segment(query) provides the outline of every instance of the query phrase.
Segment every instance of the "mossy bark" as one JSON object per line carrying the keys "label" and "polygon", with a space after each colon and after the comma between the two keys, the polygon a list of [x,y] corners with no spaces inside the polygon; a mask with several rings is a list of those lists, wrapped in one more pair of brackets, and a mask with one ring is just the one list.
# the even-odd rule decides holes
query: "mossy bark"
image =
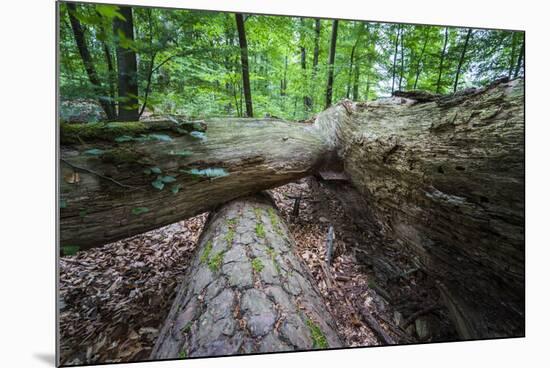
{"label": "mossy bark", "polygon": [[[229,202],[212,212],[199,241],[199,245],[188,273],[181,283],[173,305],[151,355],[151,359],[171,359],[182,355],[189,357],[274,352],[342,347],[342,343],[336,331],[336,326],[332,316],[325,306],[313,279],[296,253],[294,242],[277,210],[267,196],[259,194]],[[260,223],[264,229],[262,235],[257,234],[253,229]]]}

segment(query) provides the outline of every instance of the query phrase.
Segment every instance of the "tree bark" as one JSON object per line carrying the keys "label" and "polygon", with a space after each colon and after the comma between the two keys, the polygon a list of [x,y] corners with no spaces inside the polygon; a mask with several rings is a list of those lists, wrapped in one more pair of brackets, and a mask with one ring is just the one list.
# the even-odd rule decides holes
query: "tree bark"
{"label": "tree bark", "polygon": [[333,20],[331,40],[329,55],[328,68],[328,77],[326,93],[326,100],[325,107],[328,108],[331,106],[332,102],[333,89],[334,71],[334,66],[335,54],[337,38],[338,24],[338,20]]}
{"label": "tree bark", "polygon": [[458,82],[460,75],[461,69],[463,65],[469,41],[470,38],[472,33],[472,29],[470,28],[469,27],[466,37],[461,54],[457,68],[454,84],[453,92],[457,91]]}
{"label": "tree bark", "polygon": [[[524,128],[523,79],[516,80],[466,94],[457,94],[453,97],[437,98],[430,102],[414,102],[401,97],[390,100],[369,103],[367,107],[359,107],[346,119],[341,117],[339,152],[352,183],[365,196],[373,226],[402,246],[403,251],[417,258],[427,272],[444,285],[443,298],[449,306],[461,337],[466,339],[524,335]],[[347,116],[346,110],[340,107],[340,116]]]}
{"label": "tree bark", "polygon": [[181,284],[171,310],[165,322],[151,355],[151,359],[228,355],[301,350],[341,347],[342,343],[336,331],[336,325],[330,313],[326,308],[314,281],[296,253],[294,242],[273,204],[266,196],[258,195],[233,201],[211,213],[188,273]]}
{"label": "tree bark", "polygon": [[244,94],[245,98],[246,114],[247,117],[253,117],[253,111],[252,98],[251,94],[249,73],[248,54],[248,50],[245,27],[243,17],[243,15],[239,13],[235,13],[239,42],[241,53],[241,60],[242,74]]}
{"label": "tree bark", "polygon": [[76,16],[77,9],[75,3],[67,3],[68,12],[69,18],[77,46],[80,55],[89,80],[93,87],[95,93],[99,96],[98,98],[99,102],[106,114],[108,120],[112,120],[116,119],[116,112],[112,109],[110,101],[103,96],[103,87],[94,66],[85,38],[84,31],[80,22]]}
{"label": "tree bark", "polygon": [[117,59],[118,81],[118,121],[134,121],[138,119],[139,113],[137,71],[137,60],[135,51],[130,47],[124,46],[119,39],[123,37],[131,43],[134,39],[134,32],[132,8],[127,6],[121,6],[119,10],[120,14],[126,19],[124,20],[114,17],[113,24],[114,33],[118,40],[116,50]]}
{"label": "tree bark", "polygon": [[399,25],[397,31],[396,35],[395,48],[393,60],[392,75],[392,91],[391,89],[392,95],[395,90],[395,85],[396,69],[396,65],[398,49],[399,40],[401,29],[401,25]]}
{"label": "tree bark", "polygon": [[423,63],[423,59],[428,41],[429,37],[428,36],[428,32],[426,32],[424,41],[422,49],[419,58],[416,69],[415,81],[413,86],[413,90],[416,90],[420,74],[422,69]]}
{"label": "tree bark", "polygon": [[[300,48],[301,60],[302,76],[304,80],[304,85],[309,85],[307,78],[307,73],[306,52],[304,30],[304,19],[300,18],[301,33],[300,38],[301,38],[300,42],[301,42]],[[306,92],[303,97],[304,107],[306,112],[312,110],[312,101],[310,96],[308,96],[307,92],[310,88],[306,88]]]}
{"label": "tree bark", "polygon": [[440,93],[441,87],[441,78],[443,69],[443,65],[445,57],[446,49],[448,41],[448,27],[445,28],[445,33],[444,44],[440,55],[440,59],[438,77],[436,88],[436,93]]}
{"label": "tree bark", "polygon": [[[305,176],[314,171],[331,148],[327,146],[321,127],[317,125],[294,123],[271,119],[252,120],[236,119],[216,119],[199,123],[185,122],[180,124],[172,121],[156,122],[93,124],[62,124],[61,131],[60,192],[62,200],[60,241],[62,245],[76,245],[82,248],[99,245],[175,222],[208,210],[213,206],[228,200],[280,185]],[[228,175],[223,177],[205,178],[188,174],[191,169],[224,168]],[[158,175],[175,177],[176,182],[167,184],[160,191],[151,185]],[[206,141],[195,138],[187,132],[203,130],[207,137]],[[176,194],[171,192],[175,185],[182,186]]]}
{"label": "tree bark", "polygon": [[522,46],[519,54],[517,63],[516,68],[514,74],[514,78],[517,78],[521,69],[525,52],[525,33],[523,36]]}

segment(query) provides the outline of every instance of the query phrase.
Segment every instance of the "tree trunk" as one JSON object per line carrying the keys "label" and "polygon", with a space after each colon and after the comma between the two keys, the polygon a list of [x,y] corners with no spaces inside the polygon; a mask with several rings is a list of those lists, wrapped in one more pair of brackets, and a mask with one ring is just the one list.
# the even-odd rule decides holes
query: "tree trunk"
{"label": "tree trunk", "polygon": [[99,102],[106,114],[108,120],[116,120],[116,112],[112,109],[110,101],[103,96],[103,88],[96,71],[85,39],[84,31],[80,22],[76,16],[77,9],[75,3],[67,3],[68,13],[76,44],[89,80],[93,87],[95,93],[98,97]]}
{"label": "tree trunk", "polygon": [[[298,179],[312,173],[330,148],[325,143],[322,130],[317,126],[266,119],[252,121],[235,118],[196,123],[177,123],[169,121],[151,123],[139,122],[100,124],[64,124],[61,128],[61,157],[60,176],[62,205],[61,214],[61,245],[78,245],[83,248],[102,244],[156,228],[201,213],[222,202]],[[228,176],[209,178],[188,174],[191,169],[224,168]],[[163,183],[167,187],[159,190],[152,186],[158,175],[174,177],[176,182]],[[205,141],[193,137],[186,132],[201,136],[197,129],[204,130],[207,137]],[[172,193],[177,184],[181,187],[177,193]]]}
{"label": "tree trunk", "polygon": [[517,78],[521,69],[523,61],[523,59],[525,51],[525,33],[523,36],[522,46],[519,54],[517,63],[516,68],[514,74],[514,78]]}
{"label": "tree trunk", "polygon": [[419,78],[423,64],[423,59],[428,41],[428,31],[427,33],[426,31],[425,38],[416,69],[416,73],[415,80],[413,88],[414,91],[415,89],[416,91]]}
{"label": "tree trunk", "polygon": [[[427,273],[440,282],[441,294],[456,321],[457,330],[464,339],[524,335],[524,98],[523,78],[495,84],[483,89],[444,96],[433,95],[413,101],[405,94],[365,105],[343,102],[319,114],[314,124],[292,123],[275,120],[217,119],[200,123],[151,122],[74,125],[63,124],[61,130],[60,199],[60,243],[87,247],[101,244],[166,225],[211,209],[220,203],[296,180],[327,166],[340,164],[369,205],[364,210],[387,239],[403,246],[404,254],[417,259]],[[223,168],[230,175],[204,178],[205,172],[191,174],[190,169]],[[197,140],[185,131],[206,131],[207,141]],[[125,142],[130,136],[139,141]]]}
{"label": "tree trunk", "polygon": [[469,27],[466,37],[461,54],[459,62],[457,68],[454,84],[453,92],[457,91],[458,82],[460,75],[461,69],[463,65],[465,58],[466,53],[470,37],[471,37],[472,29],[470,28]]}
{"label": "tree trunk", "polygon": [[134,121],[138,119],[139,112],[137,70],[137,61],[135,51],[130,47],[121,42],[121,37],[132,43],[134,39],[134,32],[132,8],[127,6],[121,6],[119,10],[120,14],[126,19],[122,20],[117,17],[114,18],[113,23],[114,34],[118,39],[116,50],[118,75],[118,121]]}
{"label": "tree trunk", "polygon": [[[523,80],[519,79],[466,94],[458,94],[433,101],[412,103],[408,99],[395,98],[390,102],[370,102],[368,107],[358,108],[348,119],[340,118],[346,124],[341,126],[339,150],[347,172],[354,186],[365,196],[373,222],[387,237],[402,245],[404,252],[416,257],[427,272],[442,283],[442,297],[449,306],[460,336],[466,339],[524,335],[524,93]],[[347,116],[346,111],[340,107],[340,115]]]}
{"label": "tree trunk", "polygon": [[440,93],[441,85],[441,78],[443,69],[443,65],[448,41],[448,27],[445,28],[445,33],[444,44],[440,55],[440,59],[438,77],[436,88],[436,93]]}
{"label": "tree trunk", "polygon": [[241,53],[241,60],[242,74],[244,94],[245,98],[246,112],[246,117],[253,117],[253,109],[249,75],[248,53],[248,49],[244,22],[243,15],[239,13],[235,13],[237,28],[238,32],[239,42]]}
{"label": "tree trunk", "polygon": [[187,275],[181,283],[171,310],[165,322],[151,355],[151,359],[228,355],[302,350],[341,347],[334,320],[324,304],[314,281],[296,253],[294,242],[268,196],[259,195],[243,198],[226,204],[211,214],[199,241],[199,245]]}
{"label": "tree trunk", "polygon": [[319,44],[321,28],[321,20],[319,19],[315,19],[315,34],[314,45],[313,62],[312,64],[314,76],[317,71],[318,62],[319,54]]}
{"label": "tree trunk", "polygon": [[401,25],[399,25],[397,31],[396,35],[395,48],[393,60],[392,75],[392,91],[391,89],[392,95],[395,90],[395,85],[396,69],[396,65],[398,49],[399,40],[401,29]]}
{"label": "tree trunk", "polygon": [[328,79],[326,93],[326,100],[325,107],[328,108],[331,106],[332,102],[333,89],[334,69],[334,65],[336,45],[337,40],[338,20],[333,20],[331,40],[329,55],[328,68]]}
{"label": "tree trunk", "polygon": [[402,83],[404,72],[404,35],[403,33],[404,31],[402,26],[400,41],[400,71],[399,82],[398,86],[399,90],[402,90]]}
{"label": "tree trunk", "polygon": [[[305,45],[305,38],[303,33],[304,31],[304,19],[300,17],[301,33],[301,43],[300,48],[301,60],[302,76],[304,80],[304,83],[306,86],[310,84],[307,78],[306,50]],[[310,111],[312,107],[312,102],[311,98],[307,94],[308,88],[306,88],[306,92],[303,97],[304,107],[306,112]]]}

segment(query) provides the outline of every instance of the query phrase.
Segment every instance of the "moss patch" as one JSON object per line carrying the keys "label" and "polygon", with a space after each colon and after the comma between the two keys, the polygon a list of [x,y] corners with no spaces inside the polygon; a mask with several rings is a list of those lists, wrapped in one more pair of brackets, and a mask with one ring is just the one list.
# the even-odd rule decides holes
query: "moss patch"
{"label": "moss patch", "polygon": [[203,263],[207,263],[209,259],[210,254],[212,249],[212,243],[210,240],[206,245],[200,258],[200,262]]}
{"label": "moss patch", "polygon": [[92,123],[76,124],[62,123],[60,127],[60,136],[61,144],[70,144],[100,140],[107,141],[115,141],[116,138],[120,136],[133,136],[133,135],[146,133],[150,129],[142,122],[114,122],[110,123]]}
{"label": "moss patch", "polygon": [[260,219],[262,210],[260,209],[262,208],[254,208],[254,212],[257,219]]}
{"label": "moss patch", "polygon": [[260,259],[258,258],[254,258],[252,261],[252,267],[257,273],[261,272],[264,267],[264,266]]}
{"label": "moss patch", "polygon": [[224,252],[220,251],[215,255],[208,261],[208,265],[211,271],[213,272],[217,272],[221,267],[223,260],[224,256]]}
{"label": "moss patch", "polygon": [[120,147],[106,151],[101,157],[102,161],[115,164],[132,163],[137,163],[142,158],[142,154],[139,153],[130,147]]}
{"label": "moss patch", "polygon": [[324,349],[328,348],[328,343],[326,339],[326,337],[322,331],[319,326],[309,319],[307,319],[306,322],[307,325],[310,330],[311,335],[313,340],[313,344],[312,348],[315,349]]}
{"label": "moss patch", "polygon": [[256,235],[260,238],[265,238],[265,230],[263,226],[263,222],[262,224],[261,222],[256,224],[255,229]]}
{"label": "moss patch", "polygon": [[187,352],[184,350],[183,350],[179,353],[178,357],[181,359],[185,359],[187,356]]}

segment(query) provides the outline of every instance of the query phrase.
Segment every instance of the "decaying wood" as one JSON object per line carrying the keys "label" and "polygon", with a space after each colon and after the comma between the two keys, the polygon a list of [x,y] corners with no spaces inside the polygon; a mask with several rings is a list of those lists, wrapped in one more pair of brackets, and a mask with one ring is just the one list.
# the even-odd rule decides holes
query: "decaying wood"
{"label": "decaying wood", "polygon": [[170,312],[151,355],[151,359],[225,355],[245,353],[278,352],[342,346],[333,318],[325,306],[314,281],[296,253],[295,246],[286,226],[271,202],[260,194],[229,202],[211,214],[202,235],[189,272],[182,282]]}
{"label": "decaying wood", "polygon": [[357,309],[358,309],[360,313],[362,318],[368,326],[376,335],[380,339],[383,344],[388,345],[392,345],[396,343],[394,339],[388,334],[384,330],[380,325],[377,320],[373,317],[367,309],[360,305],[357,305]]}
{"label": "decaying wood", "polygon": [[321,114],[318,119],[341,116],[338,151],[353,185],[363,196],[366,202],[365,215],[389,239],[401,245],[404,253],[416,258],[422,269],[445,286],[447,301],[461,318],[459,333],[463,338],[522,336],[524,332],[524,95],[523,79],[502,81],[485,89],[467,91],[421,104],[405,98],[391,98],[356,107],[352,116],[339,107]]}
{"label": "decaying wood", "polygon": [[[203,212],[223,202],[295,180],[314,172],[326,157],[327,145],[318,125],[302,124],[270,119],[217,119],[196,123],[164,121],[156,122],[63,125],[61,129],[60,196],[62,204],[60,212],[60,239],[62,245],[75,245],[84,248],[100,245],[166,225]],[[209,178],[189,174],[192,169],[202,170],[209,168],[222,168],[229,174],[223,177]],[[175,182],[165,183],[161,191],[151,185],[159,176],[174,177]],[[206,140],[194,138],[192,132],[206,134]],[[78,180],[73,179],[78,172]]]}

